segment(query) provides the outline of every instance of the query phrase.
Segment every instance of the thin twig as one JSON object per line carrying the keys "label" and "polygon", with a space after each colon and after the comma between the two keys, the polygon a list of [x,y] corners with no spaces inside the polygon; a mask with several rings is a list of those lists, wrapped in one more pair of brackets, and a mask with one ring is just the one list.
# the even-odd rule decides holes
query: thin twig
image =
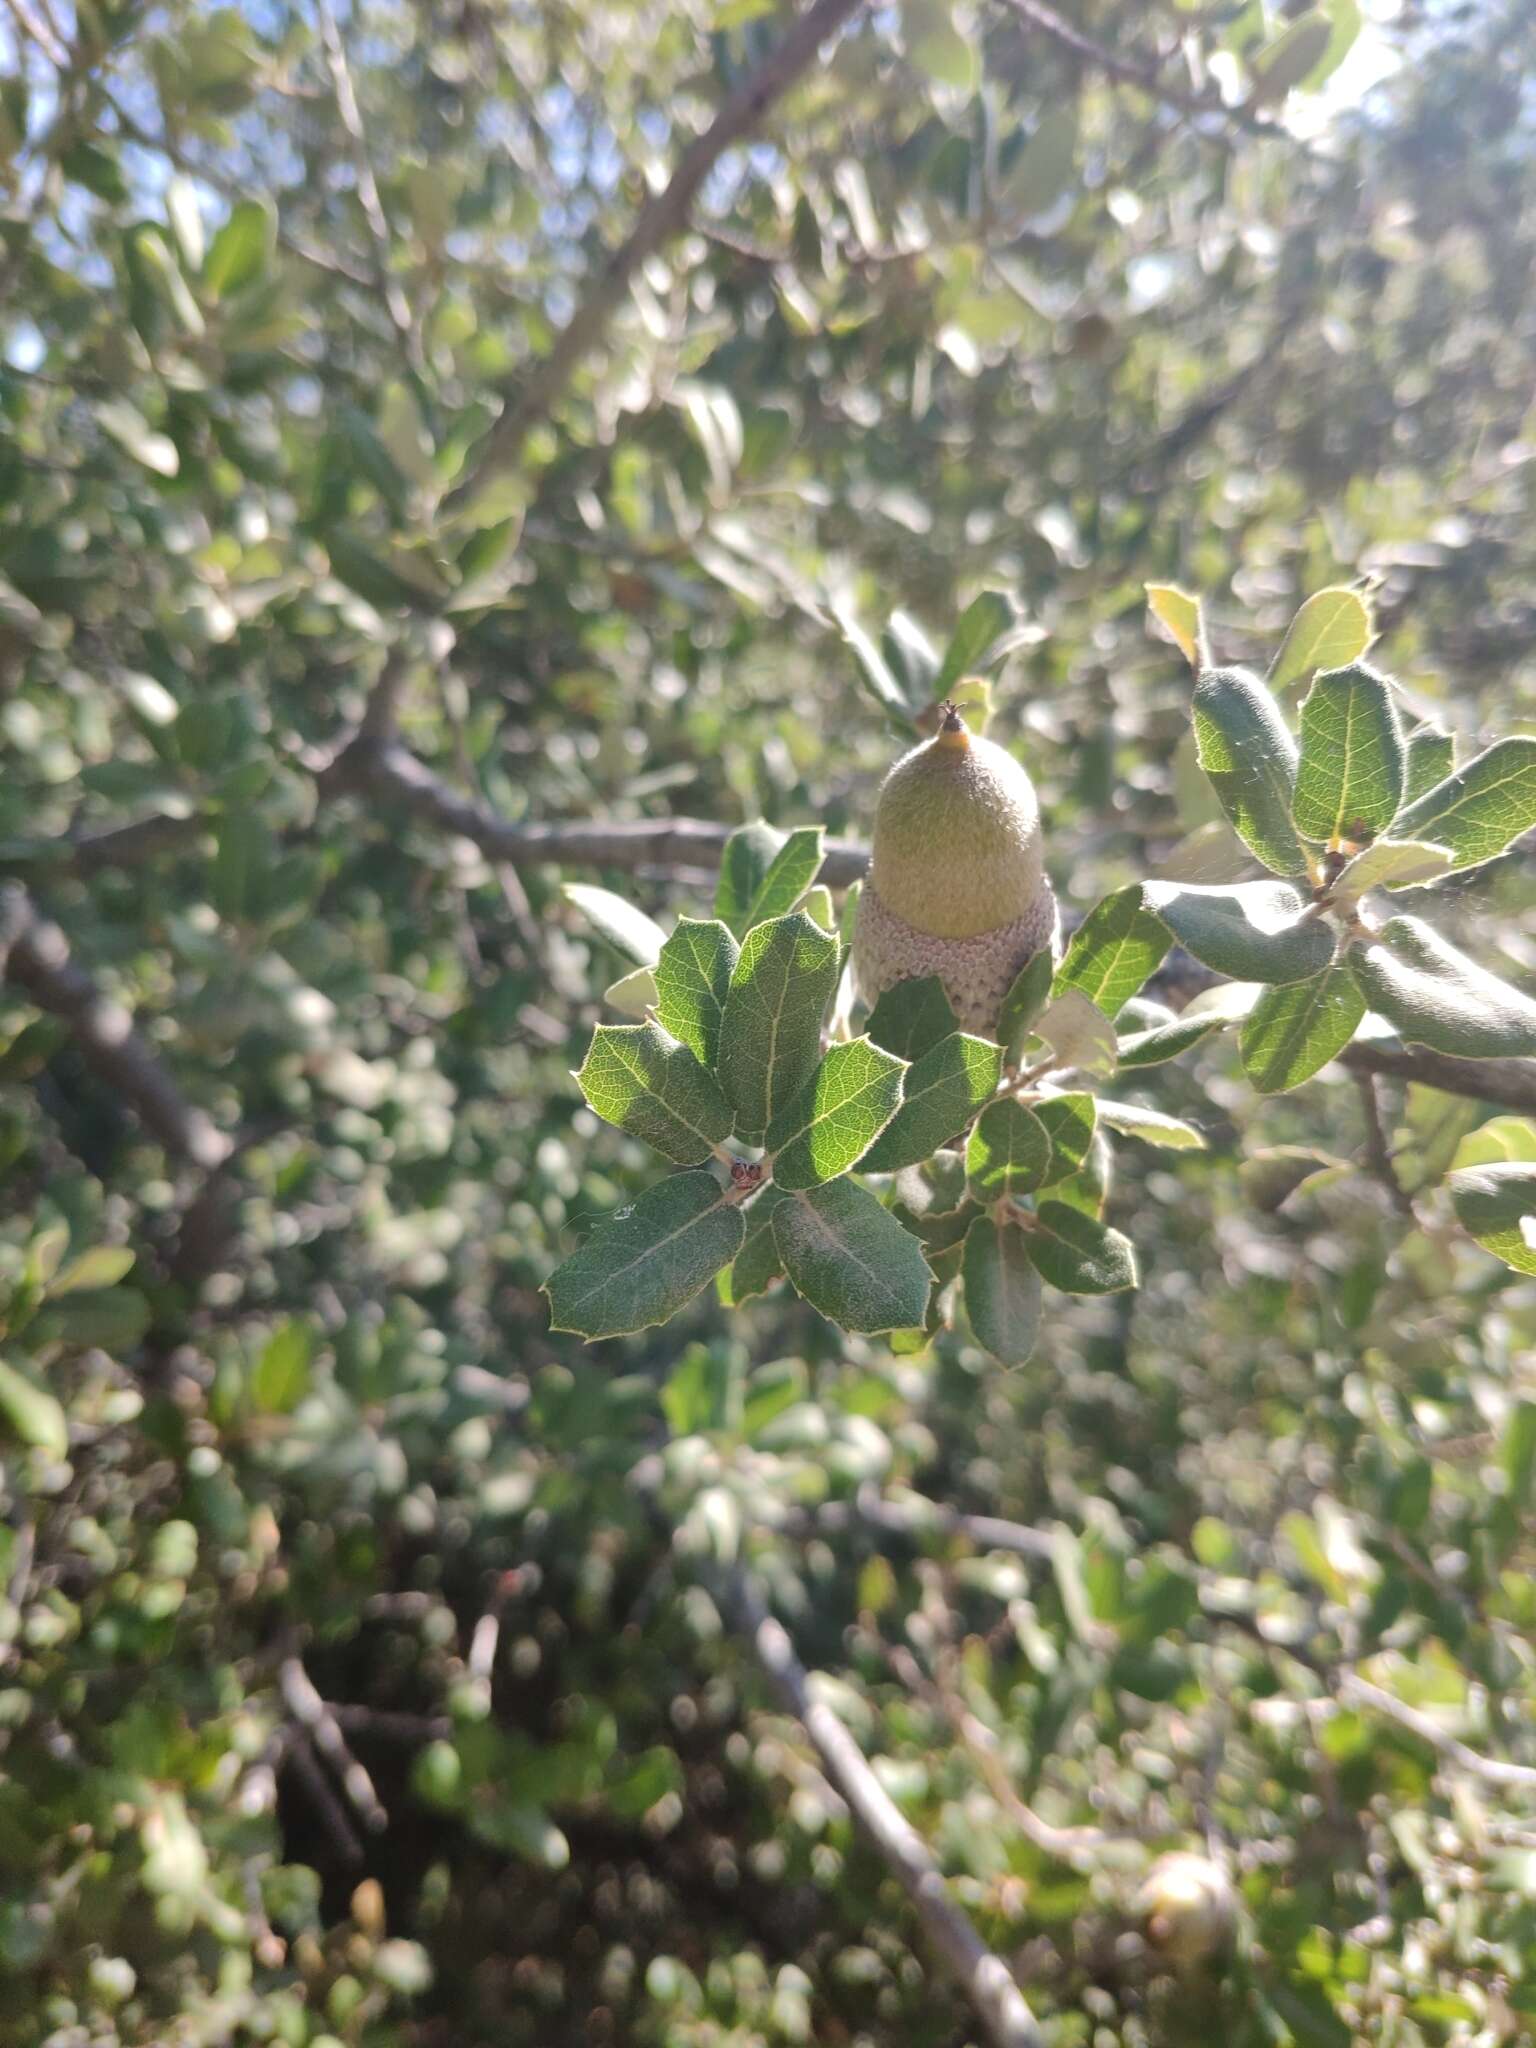
{"label": "thin twig", "polygon": [[756,128],[767,111],[811,64],[822,44],[858,10],[863,0],[814,0],[760,67],[731,92],[706,130],[683,153],[666,187],[643,207],[626,241],[600,266],[580,304],[545,356],[532,367],[520,393],[487,436],[446,505],[450,511],[471,496],[493,470],[515,468],[531,430],[548,418],[566,391],[576,371],[601,340],[641,264],[687,227],[696,196],[718,160]]}
{"label": "thin twig", "polygon": [[963,1536],[981,1550],[1004,1551],[1041,1562],[1049,1562],[1056,1551],[1052,1531],[988,1515],[966,1513],[915,1493],[898,1500],[886,1499],[872,1483],[860,1487],[853,1503],[837,1502],[822,1504],[810,1518],[820,1531],[845,1528],[855,1521],[919,1544],[926,1535]]}
{"label": "thin twig", "polygon": [[886,1648],[887,1661],[900,1682],[945,1718],[985,1780],[995,1799],[1026,1838],[1045,1854],[1079,1871],[1093,1868],[1107,1847],[1143,1848],[1134,1837],[1117,1837],[1094,1825],[1058,1827],[1044,1820],[1025,1802],[1012,1781],[995,1734],[964,1703],[951,1680],[939,1671],[930,1679],[909,1649],[893,1643]]}
{"label": "thin twig", "polygon": [[450,1716],[422,1715],[374,1708],[364,1704],[327,1702],[327,1710],[342,1730],[373,1738],[411,1744],[450,1739],[454,1731],[454,1724]]}
{"label": "thin twig", "polygon": [[1341,1704],[1357,1704],[1386,1715],[1468,1774],[1488,1783],[1536,1790],[1536,1768],[1484,1755],[1442,1728],[1432,1717],[1351,1671],[1345,1673],[1337,1680],[1336,1697]]}
{"label": "thin twig", "polygon": [[344,1861],[355,1865],[364,1861],[364,1850],[345,1810],[323,1770],[308,1739],[301,1734],[288,1744],[284,1753],[284,1761],[292,1764],[304,1779],[322,1819]]}
{"label": "thin twig", "polygon": [[1340,1062],[1352,1071],[1414,1081],[1454,1094],[1517,1111],[1536,1111],[1536,1061],[1521,1058],[1463,1059],[1418,1046],[1390,1045],[1377,1040],[1361,1040],[1339,1054]]}
{"label": "thin twig", "polygon": [[315,1749],[327,1759],[367,1830],[377,1833],[386,1828],[389,1820],[368,1773],[352,1754],[333,1711],[319,1694],[297,1655],[288,1655],[278,1668],[279,1685],[286,1708]]}
{"label": "thin twig", "polygon": [[229,1156],[232,1144],[204,1111],[188,1101],[146,1042],[134,1031],[128,1011],[103,994],[92,977],[72,960],[68,941],[60,928],[39,915],[25,891],[13,884],[0,897],[0,973],[25,991],[41,1008],[65,1021],[85,1062],[121,1097],[169,1152],[197,1167],[211,1172]]}
{"label": "thin twig", "polygon": [[[625,821],[562,821],[513,824],[454,790],[390,734],[395,696],[404,671],[393,666],[387,689],[382,675],[358,733],[315,769],[322,794],[376,794],[391,799],[426,825],[469,839],[495,862],[541,863],[695,876],[716,869],[731,826],[688,817]],[[1518,1058],[1468,1059],[1372,1039],[1355,1042],[1337,1057],[1350,1070],[1422,1083],[1454,1095],[1516,1111],[1536,1113],[1536,1061]],[[85,873],[112,866],[133,866],[208,829],[207,819],[151,816],[101,833],[62,840],[55,851],[39,847],[35,859]],[[817,879],[831,888],[845,887],[868,871],[868,850],[854,840],[829,839]],[[1198,989],[1219,985],[1220,978],[1190,962]]]}
{"label": "thin twig", "polygon": [[[506,908],[525,955],[533,963],[542,958],[541,936],[531,903],[516,866],[508,859],[494,863],[494,869]],[[478,774],[469,750],[466,728],[455,694],[455,679],[444,664],[439,671],[439,699],[452,741],[460,780],[471,797],[479,801],[482,794]]]}
{"label": "thin twig", "polygon": [[1043,2048],[1042,2037],[1027,2003],[1003,1960],[984,1945],[967,1916],[957,1907],[926,1844],[900,1813],[843,1723],[826,1702],[813,1698],[807,1673],[781,1624],[771,1616],[745,1579],[736,1574],[730,1582],[730,1602],[762,1668],[788,1710],[802,1723],[827,1775],[906,1892],[926,1934],[975,2013],[985,2035],[995,2048]]}
{"label": "thin twig", "polygon": [[41,859],[57,858],[78,874],[90,874],[104,868],[133,867],[164,852],[174,851],[208,831],[210,820],[198,815],[154,814],[94,833],[73,831],[53,849],[38,849]]}
{"label": "thin twig", "polygon": [[1375,1074],[1357,1068],[1352,1074],[1361,1100],[1365,1129],[1365,1154],[1372,1173],[1386,1190],[1395,1208],[1410,1222],[1418,1221],[1412,1200],[1397,1175],[1385,1129]]}
{"label": "thin twig", "polygon": [[46,22],[32,13],[23,0],[8,0],[9,10],[25,38],[31,40],[51,64],[62,71],[70,62],[69,53]]}
{"label": "thin twig", "polygon": [[[642,868],[702,870],[716,867],[731,827],[688,818],[623,822],[510,824],[474,801],[458,794],[400,744],[353,744],[342,752],[321,777],[323,784],[387,796],[433,827],[470,839],[494,860],[553,862],[631,870]],[[869,858],[864,848],[836,840],[829,842],[818,879],[833,887],[843,886],[865,872]]]}
{"label": "thin twig", "polygon": [[1219,99],[1186,92],[1164,80],[1157,62],[1118,51],[1098,42],[1061,16],[1042,0],[1002,0],[1019,18],[1117,81],[1135,86],[1149,96],[1189,117],[1214,117],[1252,133],[1289,138],[1277,124],[1241,106],[1228,106]]}
{"label": "thin twig", "polygon": [[392,243],[340,29],[330,0],[317,0],[317,18],[339,115],[351,148],[359,200],[372,244],[377,285],[418,390],[425,388],[426,364],[420,336],[407,297],[392,268]]}

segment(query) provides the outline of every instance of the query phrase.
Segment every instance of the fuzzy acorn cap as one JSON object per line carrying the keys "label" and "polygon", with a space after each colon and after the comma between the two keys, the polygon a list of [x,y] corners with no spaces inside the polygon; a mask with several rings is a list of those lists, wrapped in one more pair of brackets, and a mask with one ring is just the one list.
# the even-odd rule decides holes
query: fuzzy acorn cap
{"label": "fuzzy acorn cap", "polygon": [[1043,883],[1043,851],[1036,794],[1027,772],[1003,747],[969,732],[955,707],[949,705],[939,734],[900,757],[889,772],[877,799],[869,882],[887,910],[920,933],[949,940],[969,939],[1006,927],[1031,912]]}
{"label": "fuzzy acorn cap", "polygon": [[920,931],[890,910],[872,880],[867,880],[859,900],[853,946],[853,969],[861,998],[872,1007],[884,991],[901,980],[939,975],[961,1028],[987,1037],[993,1033],[1001,1003],[1026,960],[1043,947],[1059,948],[1059,928],[1056,901],[1049,882],[1042,880],[1027,911],[1009,923],[969,938],[947,939]]}

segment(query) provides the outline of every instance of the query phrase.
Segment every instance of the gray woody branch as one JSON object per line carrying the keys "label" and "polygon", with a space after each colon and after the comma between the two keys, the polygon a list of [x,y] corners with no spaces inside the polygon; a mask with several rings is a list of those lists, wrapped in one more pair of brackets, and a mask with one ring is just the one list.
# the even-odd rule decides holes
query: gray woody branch
{"label": "gray woody branch", "polygon": [[465,477],[445,502],[449,511],[472,495],[490,472],[516,466],[530,432],[548,417],[565,393],[577,369],[601,341],[637,270],[648,258],[687,227],[695,199],[719,159],[754,130],[768,110],[811,63],[821,45],[857,11],[863,0],[817,0],[795,21],[775,51],[726,98],[707,130],[686,149],[665,188],[644,206],[627,240],[604,261],[567,326],[529,373],[517,397],[484,440]]}
{"label": "gray woody branch", "polygon": [[[653,820],[510,823],[447,784],[399,742],[364,727],[318,775],[323,794],[376,793],[432,828],[465,837],[495,861],[687,873],[715,868],[731,827],[688,817]],[[1419,1083],[1517,1112],[1536,1113],[1536,1061],[1513,1058],[1468,1060],[1416,1047],[1361,1040],[1340,1054],[1341,1063],[1353,1072]],[[207,828],[204,820],[149,817],[132,824],[60,842],[38,853],[39,863],[93,872],[105,867],[130,866],[169,849]],[[833,888],[844,887],[867,871],[868,850],[853,840],[829,840],[818,879]]]}
{"label": "gray woody branch", "polygon": [[759,1663],[787,1710],[802,1724],[826,1774],[908,1896],[925,1933],[972,2008],[992,2048],[1042,2048],[1042,2037],[1027,2003],[1003,1960],[984,1945],[967,1916],[956,1906],[925,1843],[898,1810],[844,1724],[826,1703],[813,1698],[807,1676],[782,1625],[769,1614],[746,1581],[737,1575],[730,1583],[729,1596],[737,1625],[750,1641]]}
{"label": "gray woody branch", "polygon": [[0,975],[22,988],[42,1010],[59,1017],[69,1028],[83,1058],[102,1080],[115,1089],[169,1153],[210,1173],[228,1158],[232,1145],[204,1111],[189,1102],[146,1042],[134,1031],[129,1012],[102,992],[92,977],[72,960],[64,932],[38,914],[24,890],[13,884],[0,899]]}

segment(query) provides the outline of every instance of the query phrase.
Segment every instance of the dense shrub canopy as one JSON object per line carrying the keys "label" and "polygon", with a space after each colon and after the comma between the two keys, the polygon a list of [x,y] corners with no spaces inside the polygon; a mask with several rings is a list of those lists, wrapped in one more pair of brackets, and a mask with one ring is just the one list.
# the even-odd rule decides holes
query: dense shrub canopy
{"label": "dense shrub canopy", "polygon": [[[1246,874],[1190,741],[1191,669],[1147,611],[1147,583],[1201,593],[1210,663],[1265,668],[1303,598],[1353,588],[1406,716],[1459,734],[1463,758],[1535,717],[1536,18],[1526,3],[1378,7],[945,0],[818,8],[830,34],[786,74],[793,18],[755,0],[171,5],[12,0],[0,27],[0,1579],[0,2042],[949,2044],[1006,2038],[959,1984],[772,1666],[770,1608],[983,1944],[1006,1960],[1049,2043],[1497,2044],[1526,2038],[1536,2013],[1536,1259],[1516,1217],[1493,1257],[1456,1225],[1446,1170],[1536,1159],[1536,1079],[1513,1059],[1448,1082],[1386,1034],[1376,1069],[1331,1066],[1299,1092],[1256,1093],[1229,1031],[1115,1085],[1202,1138],[1200,1150],[1117,1141],[1105,1219],[1137,1241],[1139,1289],[1054,1300],[1029,1364],[1004,1371],[968,1324],[850,1336],[789,1290],[705,1289],[665,1325],[591,1344],[552,1328],[542,1286],[592,1229],[661,1179],[654,1152],[592,1114],[572,1077],[655,921],[710,917],[728,830],[825,826],[840,899],[885,768],[958,625],[994,592],[989,734],[1025,760],[1040,792],[1048,871],[1071,916],[1147,876],[1200,885]],[[1536,989],[1531,851],[1412,897],[1444,936],[1519,989]],[[1143,1884],[1164,1851],[1209,1856],[1237,1889],[1231,1941],[1199,1956]],[[693,196],[666,185],[714,119],[741,115]],[[1176,953],[1149,992],[1175,1009],[1207,975]]]}

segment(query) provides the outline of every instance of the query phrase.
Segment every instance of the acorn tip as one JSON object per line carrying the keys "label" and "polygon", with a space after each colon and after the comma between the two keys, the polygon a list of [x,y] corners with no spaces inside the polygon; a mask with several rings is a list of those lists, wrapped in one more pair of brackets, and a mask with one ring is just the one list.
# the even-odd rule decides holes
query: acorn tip
{"label": "acorn tip", "polygon": [[939,708],[942,714],[937,736],[938,744],[951,750],[964,750],[969,748],[971,735],[957,703],[953,699],[943,701]]}

